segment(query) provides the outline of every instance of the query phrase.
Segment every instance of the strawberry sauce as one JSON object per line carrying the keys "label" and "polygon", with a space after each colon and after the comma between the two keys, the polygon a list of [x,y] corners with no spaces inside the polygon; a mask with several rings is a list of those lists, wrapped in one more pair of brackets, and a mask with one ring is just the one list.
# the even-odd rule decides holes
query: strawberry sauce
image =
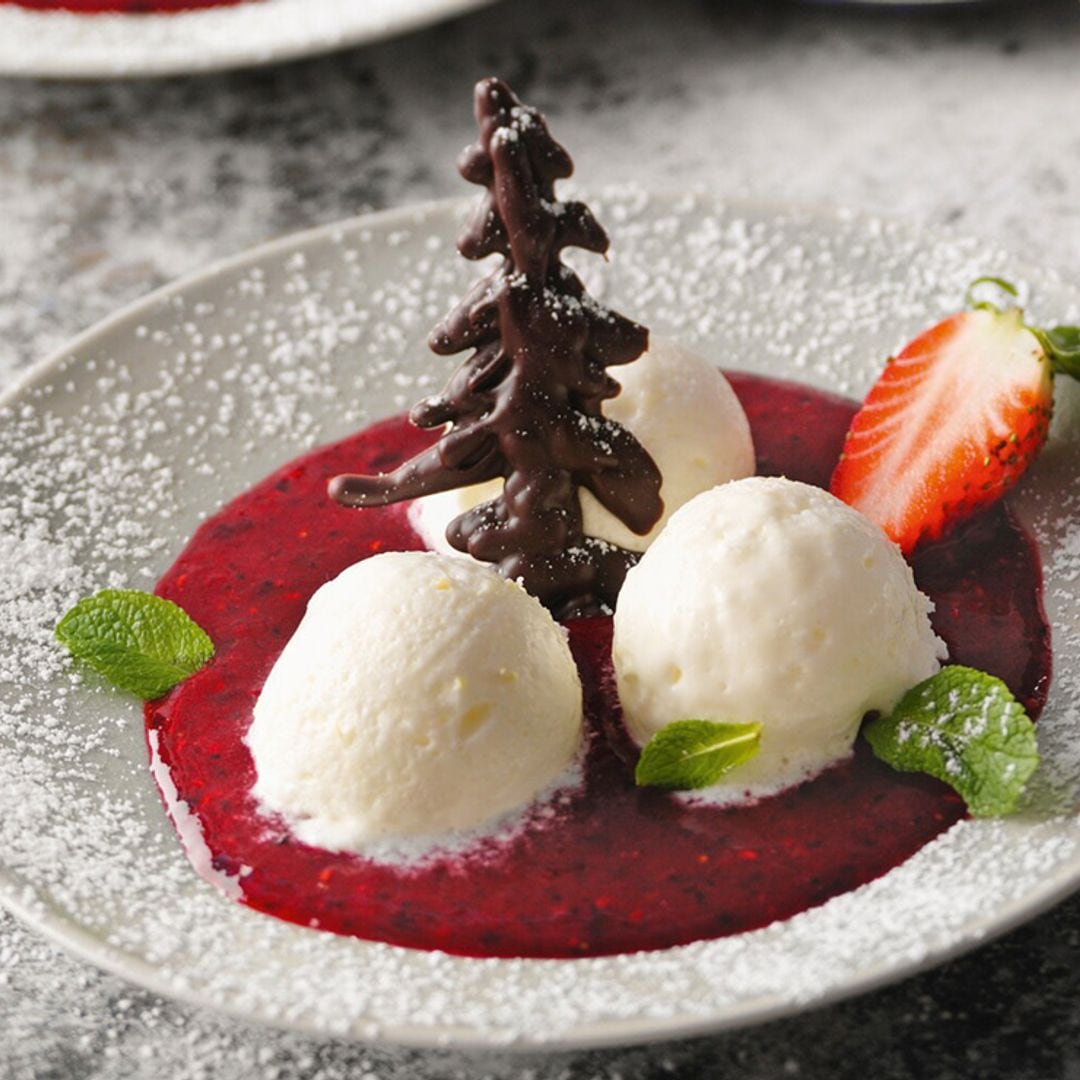
{"label": "strawberry sauce", "polygon": [[[250,795],[255,770],[243,740],[264,678],[302,617],[310,593],[350,564],[375,552],[421,548],[401,506],[359,511],[337,507],[325,497],[326,478],[343,471],[389,471],[431,439],[395,418],[294,461],[240,497],[203,525],[157,589],[182,605],[216,642],[217,656],[205,669],[145,711],[179,795],[198,817],[217,870],[236,877],[246,903],[279,918],[359,937],[468,955],[569,957],[661,948],[749,930],[795,914],[884,874],[965,815],[961,800],[933,779],[895,773],[874,759],[861,739],[854,757],[807,784],[753,806],[730,809],[691,806],[663,792],[635,789],[632,777],[633,750],[622,731],[610,667],[610,619],[577,620],[568,626],[584,685],[590,739],[583,786],[558,812],[508,838],[406,867],[309,847],[293,840],[282,822],[262,815]],[[1049,630],[1041,606],[1041,574],[1036,545],[1000,506],[914,561],[919,586],[936,601],[935,629],[949,644],[951,658],[1003,677],[1034,716],[1044,704],[1051,662]],[[790,383],[734,374],[731,379],[752,424],[760,471],[826,485],[855,406],[845,400]]]}
{"label": "strawberry sauce", "polygon": [[33,10],[52,11],[60,10],[85,14],[117,13],[134,15],[172,13],[181,11],[226,6],[234,6],[251,0],[0,0],[0,6],[5,2]]}

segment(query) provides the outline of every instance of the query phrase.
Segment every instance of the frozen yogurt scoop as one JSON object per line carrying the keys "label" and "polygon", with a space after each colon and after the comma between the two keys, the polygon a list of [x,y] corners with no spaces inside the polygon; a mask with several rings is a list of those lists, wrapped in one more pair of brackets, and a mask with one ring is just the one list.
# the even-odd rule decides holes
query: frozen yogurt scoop
{"label": "frozen yogurt scoop", "polygon": [[582,689],[564,632],[535,598],[480,563],[428,552],[381,554],[351,566],[315,593],[300,625],[273,668],[258,699],[247,738],[258,774],[253,794],[269,809],[283,815],[300,841],[328,849],[359,849],[369,842],[469,829],[529,801],[573,762],[582,737]]}
{"label": "frozen yogurt scoop", "polygon": [[614,617],[613,661],[626,725],[641,744],[671,722],[690,719],[763,724],[758,756],[728,774],[714,792],[731,801],[772,793],[814,775],[850,753],[863,716],[870,710],[890,710],[908,689],[938,671],[945,647],[930,627],[931,602],[917,590],[910,567],[878,526],[824,490],[786,479],[755,477],[726,484],[694,498],[675,514],[661,535],[627,576]]}

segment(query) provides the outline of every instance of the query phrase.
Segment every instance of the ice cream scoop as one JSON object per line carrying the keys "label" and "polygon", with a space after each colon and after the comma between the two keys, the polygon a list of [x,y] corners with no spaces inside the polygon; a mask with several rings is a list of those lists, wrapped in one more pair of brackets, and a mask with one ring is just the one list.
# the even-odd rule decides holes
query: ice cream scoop
{"label": "ice cream scoop", "polygon": [[581,740],[582,690],[564,632],[535,598],[485,565],[428,552],[385,553],[353,565],[314,593],[304,618],[274,666],[257,701],[247,739],[258,774],[253,793],[267,809],[282,814],[300,840],[327,849],[361,849],[368,842],[470,829],[529,801],[573,762]]}
{"label": "ice cream scoop", "polygon": [[763,724],[759,755],[724,778],[717,791],[734,799],[776,791],[808,777],[850,754],[862,717],[870,710],[889,710],[906,690],[937,671],[945,649],[930,627],[931,602],[917,590],[910,567],[879,527],[822,489],[781,478],[754,477],[727,484],[695,497],[675,514],[664,531],[627,576],[614,617],[613,661],[625,722],[633,737],[642,744],[672,721],[694,719]]}

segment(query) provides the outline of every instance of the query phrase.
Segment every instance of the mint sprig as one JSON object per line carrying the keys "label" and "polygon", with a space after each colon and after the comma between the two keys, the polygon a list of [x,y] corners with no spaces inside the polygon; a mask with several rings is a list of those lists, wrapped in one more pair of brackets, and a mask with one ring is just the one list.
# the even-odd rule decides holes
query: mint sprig
{"label": "mint sprig", "polygon": [[203,667],[214,654],[214,646],[207,634],[175,603],[142,591],[109,589],[82,600],[64,615],[56,627],[56,636],[76,658],[86,663],[118,688],[135,694],[146,701],[156,699]]}
{"label": "mint sprig", "polygon": [[762,725],[757,723],[726,723],[695,719],[671,722],[656,733],[644,747],[635,770],[635,781],[638,786],[652,786],[680,790],[703,788],[714,784],[725,774],[755,756],[759,750]]}
{"label": "mint sprig", "polygon": [[891,714],[879,716],[867,724],[863,731],[876,756],[897,770],[927,773],[950,785],[961,795],[973,817],[995,817],[1015,812],[1026,783],[1039,762],[1034,725],[1002,680],[968,667],[955,665],[946,667],[905,694]]}

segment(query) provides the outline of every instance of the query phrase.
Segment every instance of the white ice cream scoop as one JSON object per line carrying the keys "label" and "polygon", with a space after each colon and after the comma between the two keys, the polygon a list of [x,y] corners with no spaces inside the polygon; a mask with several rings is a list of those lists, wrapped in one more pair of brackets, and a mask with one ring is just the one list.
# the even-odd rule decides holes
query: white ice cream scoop
{"label": "white ice cream scoop", "polygon": [[759,755],[724,778],[714,794],[736,799],[769,793],[797,783],[850,754],[862,717],[870,710],[889,710],[905,691],[937,671],[945,649],[930,627],[931,602],[917,590],[910,567],[879,527],[824,490],[781,478],[748,478],[716,488],[687,502],[628,575],[615,612],[613,658],[619,694],[629,732],[642,744],[670,722],[691,719],[763,724]]}
{"label": "white ice cream scoop", "polygon": [[302,622],[274,666],[261,693],[247,737],[258,775],[254,793],[267,809],[283,814],[300,840],[326,849],[360,849],[368,842],[469,829],[527,802],[571,764],[582,739],[582,689],[565,634],[539,602],[486,566],[429,552],[383,554],[353,565],[315,593]]}

